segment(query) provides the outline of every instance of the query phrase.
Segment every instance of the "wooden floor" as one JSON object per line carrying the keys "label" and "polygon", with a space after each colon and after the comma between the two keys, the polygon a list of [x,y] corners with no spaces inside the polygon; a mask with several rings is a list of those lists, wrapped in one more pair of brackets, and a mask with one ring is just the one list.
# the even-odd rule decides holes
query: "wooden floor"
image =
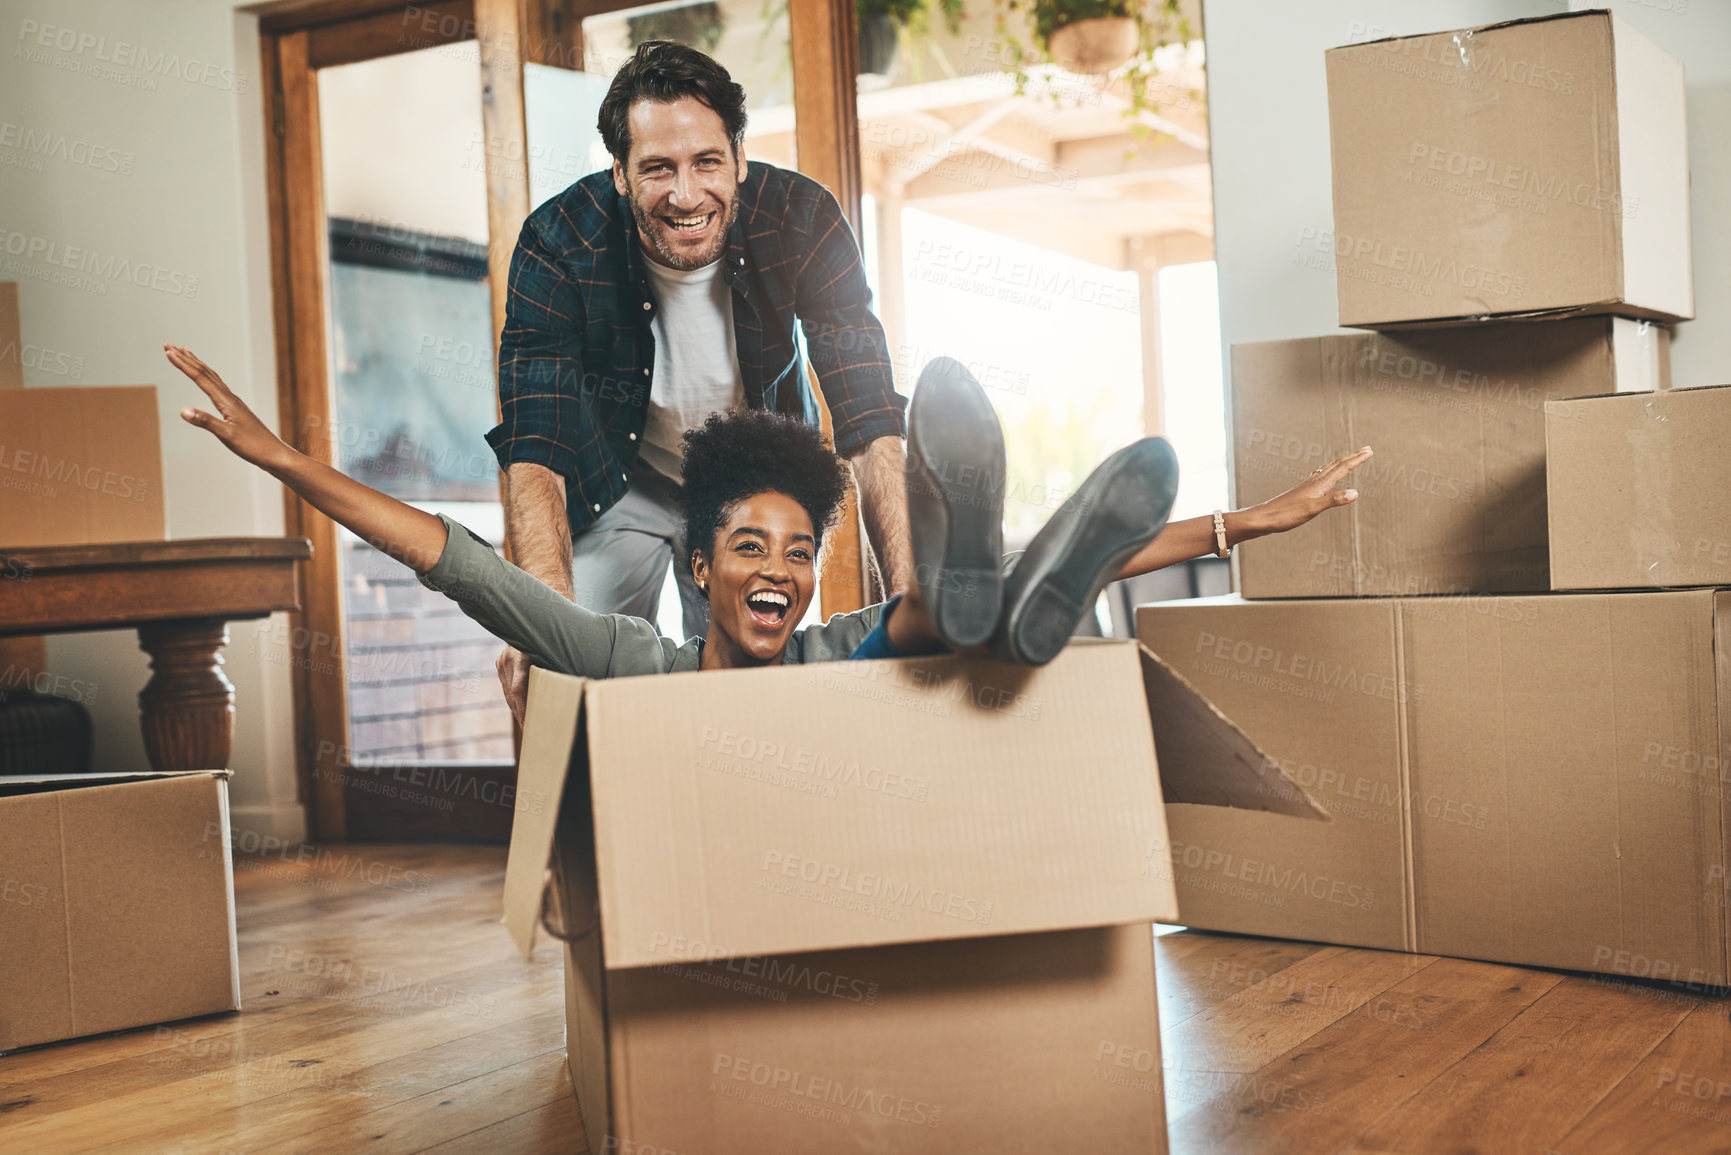
{"label": "wooden floor", "polygon": [[[244,1012],[38,1049],[0,1059],[0,1152],[582,1152],[579,1122],[563,1063],[561,973],[556,952],[543,946],[533,964],[519,959],[497,919],[505,851],[499,847],[349,847],[349,877],[275,859],[242,859],[237,874]],[[1586,1153],[1731,1152],[1731,996],[1436,958],[1176,931],[1158,937],[1166,1091],[1173,1152],[1481,1152]]]}

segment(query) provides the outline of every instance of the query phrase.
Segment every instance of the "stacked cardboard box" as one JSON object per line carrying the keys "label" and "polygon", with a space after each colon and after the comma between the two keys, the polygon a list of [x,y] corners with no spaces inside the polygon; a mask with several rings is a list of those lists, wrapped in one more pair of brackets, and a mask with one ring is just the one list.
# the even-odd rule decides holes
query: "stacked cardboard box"
{"label": "stacked cardboard box", "polygon": [[1709,486],[1731,418],[1731,391],[1669,392],[1665,322],[1687,319],[1692,308],[1682,70],[1610,12],[1589,12],[1339,48],[1328,53],[1340,321],[1382,332],[1235,347],[1232,360],[1238,503],[1266,500],[1329,459],[1369,443],[1378,453],[1354,480],[1360,502],[1289,535],[1248,544],[1239,558],[1242,598],[1141,607],[1137,633],[1321,800],[1335,821],[1308,827],[1252,812],[1168,807],[1181,922],[1194,927],[1717,984],[1731,982],[1727,873],[1731,826],[1723,785],[1731,723],[1731,595],[1711,590],[1564,595],[1549,590],[1711,584],[1731,576],[1723,487]]}
{"label": "stacked cardboard box", "polygon": [[1229,804],[1313,818],[1322,813],[1307,795],[1163,664],[1129,642],[1079,642],[1039,671],[949,657],[593,682],[533,670],[520,767],[520,798],[506,874],[506,923],[526,953],[544,919],[565,943],[568,1059],[590,1150],[728,1152],[1166,1150],[1151,922],[1176,916],[1163,800],[1206,812]]}

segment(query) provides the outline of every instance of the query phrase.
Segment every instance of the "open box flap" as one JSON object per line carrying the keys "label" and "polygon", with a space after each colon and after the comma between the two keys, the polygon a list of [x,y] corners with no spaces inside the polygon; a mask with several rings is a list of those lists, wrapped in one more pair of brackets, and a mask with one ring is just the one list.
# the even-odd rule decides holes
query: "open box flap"
{"label": "open box flap", "polygon": [[504,892],[504,922],[525,958],[532,953],[536,929],[541,919],[544,889],[569,766],[579,753],[576,746],[586,680],[537,668],[531,668],[517,783],[518,806],[513,821]]}
{"label": "open box flap", "polygon": [[1050,665],[1036,669],[952,656],[619,679],[591,684],[584,703],[604,951],[607,968],[1148,922],[1173,914],[1171,879],[1150,858],[1165,842],[1164,814],[1134,643],[1071,646]]}
{"label": "open box flap", "polygon": [[1260,811],[1331,822],[1330,814],[1171,666],[1145,647],[1139,647],[1148,711],[1154,735],[1164,802],[1221,806]]}

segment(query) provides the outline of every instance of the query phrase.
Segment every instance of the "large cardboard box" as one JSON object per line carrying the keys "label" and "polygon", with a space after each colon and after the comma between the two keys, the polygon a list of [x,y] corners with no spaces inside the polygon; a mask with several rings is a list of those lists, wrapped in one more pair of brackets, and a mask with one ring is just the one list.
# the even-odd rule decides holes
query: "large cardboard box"
{"label": "large cardboard box", "polygon": [[1728,984],[1726,783],[1731,780],[1731,591],[1682,592],[1270,602],[1167,603],[1139,608],[1139,638],[1187,678],[1334,815],[1333,824],[1304,824],[1246,811],[1167,806],[1181,924],[1193,927],[1537,966]]}
{"label": "large cardboard box", "polygon": [[1333,169],[1334,243],[1341,325],[1379,327],[1586,312],[1674,320],[1693,316],[1688,163],[1683,69],[1621,18],[1596,10],[1344,46],[1326,53]]}
{"label": "large cardboard box", "polygon": [[1315,819],[1322,812],[1192,690],[1130,642],[1079,643],[1039,671],[949,657],[588,681],[533,671],[519,777],[520,796],[548,803],[517,811],[506,878],[506,923],[527,953],[539,920],[555,911],[566,945],[568,1058],[591,1149],[727,1153],[1165,1151],[1151,921],[1175,916],[1162,795],[1206,808],[1239,802]]}
{"label": "large cardboard box", "polygon": [[0,547],[20,548],[163,539],[165,534],[161,449],[155,386],[0,389]]}
{"label": "large cardboard box", "polygon": [[238,1009],[240,1000],[232,869],[228,846],[227,771],[0,777],[0,1040],[2,1050]]}
{"label": "large cardboard box", "polygon": [[1237,505],[1252,505],[1283,492],[1328,461],[1368,444],[1377,452],[1350,480],[1362,495],[1356,504],[1324,515],[1298,531],[1252,541],[1237,551],[1238,590],[1250,598],[1544,591],[1550,587],[1546,536],[1545,403],[1554,398],[1668,386],[1670,337],[1662,326],[1610,317],[1584,317],[1536,324],[1511,324],[1392,334],[1357,334],[1234,345],[1230,359]]}
{"label": "large cardboard box", "polygon": [[1727,447],[1731,445],[1731,385],[1625,396],[1554,401],[1546,404],[1547,472],[1551,580],[1555,590],[1731,585],[1731,489],[1727,485]]}

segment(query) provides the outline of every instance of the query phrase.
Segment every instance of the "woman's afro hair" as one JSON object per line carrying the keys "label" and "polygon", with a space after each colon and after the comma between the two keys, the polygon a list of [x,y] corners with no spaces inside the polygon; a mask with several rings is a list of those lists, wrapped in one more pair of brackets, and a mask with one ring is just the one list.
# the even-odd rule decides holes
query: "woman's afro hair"
{"label": "woman's afro hair", "polygon": [[702,426],[684,433],[683,501],[686,517],[687,562],[695,550],[711,553],[715,535],[739,502],[766,491],[785,494],[799,503],[810,516],[818,546],[836,517],[849,488],[849,477],[845,463],[824,445],[820,431],[794,418],[765,410],[751,409],[713,413]]}

